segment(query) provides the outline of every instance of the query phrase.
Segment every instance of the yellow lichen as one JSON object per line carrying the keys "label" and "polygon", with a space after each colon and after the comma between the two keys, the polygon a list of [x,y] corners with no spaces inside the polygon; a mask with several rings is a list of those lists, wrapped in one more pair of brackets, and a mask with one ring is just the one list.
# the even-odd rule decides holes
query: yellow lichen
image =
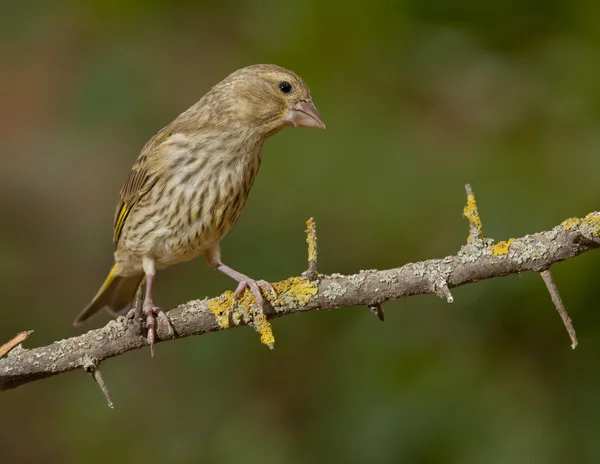
{"label": "yellow lichen", "polygon": [[281,306],[304,306],[310,299],[314,295],[318,293],[318,286],[306,279],[298,277],[293,277],[274,284],[273,285],[277,293],[274,305]]}
{"label": "yellow lichen", "polygon": [[[233,292],[227,291],[220,296],[210,300],[207,307],[215,317],[220,327],[224,329],[231,327],[230,318],[236,326],[242,323],[251,325],[261,334],[261,342],[272,348],[275,341],[271,325],[262,311],[258,308],[255,297],[250,290],[246,289],[237,301],[233,299]],[[276,298],[268,291],[263,290],[262,294],[277,310],[277,306],[286,307],[302,307],[319,291],[317,285],[310,282],[309,280],[297,277],[293,277],[284,281],[274,283],[273,286],[277,293]]]}
{"label": "yellow lichen", "polygon": [[567,231],[580,224],[582,220],[579,218],[569,218],[564,221],[560,224],[562,225],[564,230]]}
{"label": "yellow lichen", "polygon": [[508,254],[510,245],[516,240],[513,238],[511,238],[507,241],[501,241],[495,244],[488,246],[492,253],[492,256],[497,257],[501,255],[503,255]]}
{"label": "yellow lichen", "polygon": [[467,240],[469,243],[474,237],[473,228],[476,229],[476,238],[483,239],[483,228],[481,220],[479,215],[475,198],[476,197],[472,194],[467,195],[467,196],[467,203],[464,208],[463,214],[470,224],[472,229]]}
{"label": "yellow lichen", "polygon": [[583,221],[592,229],[591,231],[595,236],[599,236],[600,234],[600,214],[596,213],[589,213],[584,219]]}
{"label": "yellow lichen", "polygon": [[307,235],[308,253],[308,260],[309,264],[317,262],[317,246],[316,225],[314,220],[315,219],[311,218],[305,222],[307,227],[306,231]]}
{"label": "yellow lichen", "polygon": [[233,302],[233,292],[227,291],[222,295],[218,297],[211,299],[208,304],[208,308],[215,317],[220,327],[225,329],[229,328],[230,324],[229,319],[229,312],[231,311]]}
{"label": "yellow lichen", "polygon": [[272,349],[275,341],[271,325],[268,321],[265,315],[261,313],[256,316],[253,321],[253,324],[256,330],[260,334],[261,338],[261,343],[265,344]]}
{"label": "yellow lichen", "polygon": [[568,231],[578,226],[582,226],[588,228],[594,236],[600,236],[600,214],[595,212],[594,213],[590,213],[583,218],[569,218],[561,223],[563,230]]}

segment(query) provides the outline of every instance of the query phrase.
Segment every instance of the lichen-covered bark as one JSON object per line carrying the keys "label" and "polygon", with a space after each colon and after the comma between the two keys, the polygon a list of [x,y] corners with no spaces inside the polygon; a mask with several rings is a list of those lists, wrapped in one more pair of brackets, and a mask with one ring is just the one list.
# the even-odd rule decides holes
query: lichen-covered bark
{"label": "lichen-covered bark", "polygon": [[[594,212],[583,218],[570,218],[551,230],[496,244],[490,239],[484,239],[480,221],[473,229],[468,242],[456,255],[409,264],[390,270],[369,270],[347,276],[339,274],[328,276],[320,275],[314,282],[302,277],[295,277],[273,284],[279,295],[275,298],[269,297],[271,304],[265,311],[266,320],[260,319],[252,295],[248,292],[237,302],[232,312],[232,292],[210,299],[190,301],[175,308],[168,312],[177,339],[242,325],[251,325],[260,333],[262,342],[271,345],[274,341],[268,319],[311,310],[332,309],[358,305],[374,306],[386,301],[418,294],[435,293],[452,302],[449,288],[490,278],[528,271],[543,271],[555,263],[575,256],[598,247],[600,242],[600,213]],[[96,365],[107,359],[147,345],[146,337],[140,334],[133,322],[127,323],[122,317],[108,323],[105,327],[43,347],[31,349],[14,349],[0,361],[0,391],[71,370],[85,368],[91,361]],[[471,220],[476,212],[473,198],[469,201],[471,206],[466,217]],[[169,332],[163,327],[158,328],[158,338],[163,341]]]}

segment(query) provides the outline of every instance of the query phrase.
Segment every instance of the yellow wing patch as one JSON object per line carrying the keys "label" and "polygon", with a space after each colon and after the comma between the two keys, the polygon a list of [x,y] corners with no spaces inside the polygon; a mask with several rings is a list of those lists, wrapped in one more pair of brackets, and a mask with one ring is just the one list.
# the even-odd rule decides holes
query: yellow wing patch
{"label": "yellow wing patch", "polygon": [[128,207],[127,203],[123,203],[123,205],[118,215],[115,223],[114,232],[113,238],[115,243],[117,243],[121,234],[126,219],[130,211]]}
{"label": "yellow wing patch", "polygon": [[159,144],[169,139],[172,135],[172,133],[166,133],[159,138],[157,142]]}
{"label": "yellow wing patch", "polygon": [[169,139],[174,133],[168,132],[159,136],[158,134],[149,141],[143,149],[132,169],[120,193],[122,204],[117,207],[118,213],[115,217],[115,222],[113,234],[113,239],[115,246],[117,244],[128,216],[131,211],[142,196],[146,194],[152,187],[157,180],[157,176],[152,174],[149,170],[149,157],[160,155],[157,151],[159,145]]}

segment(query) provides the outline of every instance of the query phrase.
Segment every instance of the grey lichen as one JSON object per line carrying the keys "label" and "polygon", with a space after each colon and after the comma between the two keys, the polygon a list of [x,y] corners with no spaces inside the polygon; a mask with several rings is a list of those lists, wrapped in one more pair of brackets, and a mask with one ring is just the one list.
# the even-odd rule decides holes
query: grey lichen
{"label": "grey lichen", "polygon": [[555,241],[561,231],[561,226],[556,226],[545,234],[548,239],[552,241]]}
{"label": "grey lichen", "polygon": [[208,309],[207,305],[209,300],[206,296],[204,299],[199,299],[190,301],[185,304],[184,309],[184,313],[189,314],[196,314],[207,311]]}
{"label": "grey lichen", "polygon": [[363,283],[367,276],[363,273],[359,273],[357,274],[351,275],[347,277],[350,283],[358,287],[359,286]]}
{"label": "grey lichen", "polygon": [[346,287],[343,286],[337,282],[333,282],[323,291],[323,295],[330,300],[334,300],[339,297],[343,296],[347,291]]}
{"label": "grey lichen", "polygon": [[587,215],[586,216],[579,226],[580,233],[587,239],[592,241],[598,243],[600,242],[600,212],[594,212]]}
{"label": "grey lichen", "polygon": [[9,357],[18,356],[27,350],[23,348],[22,344],[19,344],[13,348],[6,356]]}
{"label": "grey lichen", "polygon": [[103,329],[103,331],[109,340],[115,340],[119,338],[124,335],[127,326],[127,322],[125,317],[121,316],[114,320],[110,321]]}
{"label": "grey lichen", "polygon": [[250,308],[247,308],[243,305],[236,305],[236,308],[230,313],[231,321],[237,326],[244,324],[248,324],[252,319],[252,314],[256,312],[258,309],[253,303]]}
{"label": "grey lichen", "polygon": [[528,235],[515,242],[517,246],[513,246],[509,252],[508,257],[520,264],[533,260],[545,259],[555,254],[560,248],[560,244],[556,242],[556,240],[541,241],[530,235]]}
{"label": "grey lichen", "polygon": [[83,369],[87,371],[88,372],[90,372],[97,367],[97,363],[98,364],[96,360],[90,356],[86,354],[80,359],[79,363]]}
{"label": "grey lichen", "polygon": [[447,283],[450,276],[453,271],[453,266],[450,264],[452,257],[447,257],[442,259],[426,261],[427,265],[426,276],[427,280],[430,282],[432,291],[444,298],[449,302],[453,302],[453,299],[449,292]]}
{"label": "grey lichen", "polygon": [[372,274],[378,272],[380,272],[376,269],[369,269],[365,270],[360,270],[360,273],[363,274]]}
{"label": "grey lichen", "polygon": [[383,283],[390,284],[397,282],[397,276],[395,272],[393,271],[387,271],[383,272],[379,280],[379,282]]}
{"label": "grey lichen", "polygon": [[423,277],[426,275],[427,269],[427,262],[421,262],[417,263],[411,263],[407,265],[411,268],[413,274],[417,277]]}
{"label": "grey lichen", "polygon": [[489,238],[485,238],[481,239],[474,240],[462,246],[457,255],[461,263],[470,263],[474,262],[483,257],[488,257],[492,255],[492,251],[488,247],[493,244],[494,240]]}

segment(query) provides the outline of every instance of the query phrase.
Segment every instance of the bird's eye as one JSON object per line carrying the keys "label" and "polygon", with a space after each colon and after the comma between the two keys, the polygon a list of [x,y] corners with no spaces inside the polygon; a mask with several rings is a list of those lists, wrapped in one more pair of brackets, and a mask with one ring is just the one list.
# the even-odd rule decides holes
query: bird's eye
{"label": "bird's eye", "polygon": [[287,81],[283,81],[278,84],[278,86],[279,90],[285,94],[286,94],[290,93],[292,89],[292,85],[288,82]]}

